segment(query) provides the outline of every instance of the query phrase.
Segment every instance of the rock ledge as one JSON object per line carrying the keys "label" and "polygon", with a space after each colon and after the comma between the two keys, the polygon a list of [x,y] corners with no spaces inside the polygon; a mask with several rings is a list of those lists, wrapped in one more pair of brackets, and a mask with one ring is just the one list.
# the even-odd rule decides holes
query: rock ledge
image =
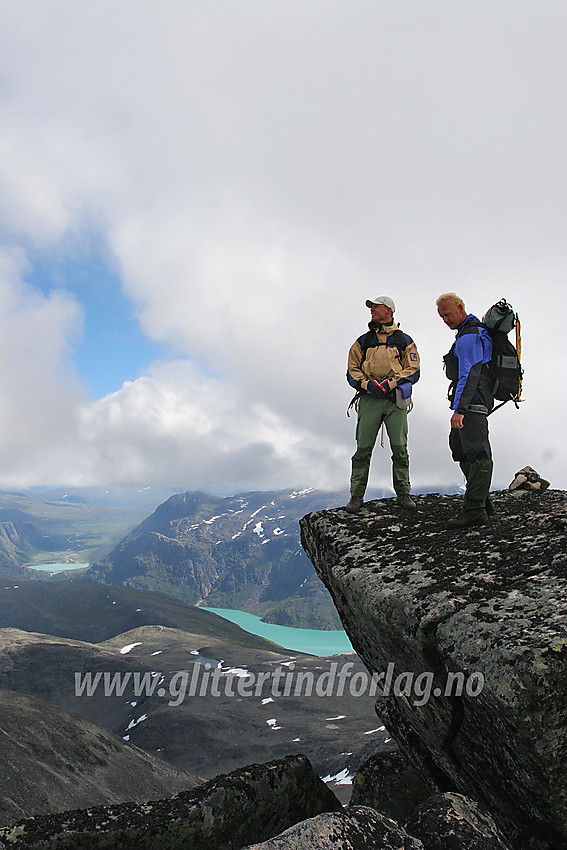
{"label": "rock ledge", "polygon": [[544,494],[519,491],[493,494],[497,514],[489,524],[471,530],[445,531],[446,518],[457,513],[461,497],[432,494],[417,497],[418,515],[401,512],[393,498],[367,503],[355,517],[340,509],[311,513],[301,520],[302,544],[330,592],[352,644],[370,671],[379,675],[394,669],[388,693],[378,699],[376,711],[407,756],[439,792],[453,791],[477,799],[493,816],[515,847],[520,847],[530,833],[542,836],[540,846],[567,846],[567,523],[567,494],[549,489]]}

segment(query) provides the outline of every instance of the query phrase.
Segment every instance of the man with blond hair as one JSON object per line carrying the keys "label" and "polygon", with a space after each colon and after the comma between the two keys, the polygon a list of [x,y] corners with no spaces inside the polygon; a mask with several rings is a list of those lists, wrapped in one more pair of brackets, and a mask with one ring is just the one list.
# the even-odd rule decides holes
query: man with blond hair
{"label": "man with blond hair", "polygon": [[387,296],[379,296],[374,299],[365,301],[371,316],[367,332],[359,337],[350,348],[348,358],[347,381],[357,391],[358,417],[356,432],[357,450],[353,456],[350,486],[351,498],[345,509],[350,513],[357,513],[361,508],[368,480],[372,452],[381,424],[385,424],[392,453],[392,477],[398,503],[403,509],[416,510],[416,502],[410,497],[409,458],[407,447],[407,406],[410,400],[412,386],[420,377],[420,363],[417,348],[412,338],[401,330],[394,320],[395,302]]}
{"label": "man with blond hair", "polygon": [[449,443],[453,459],[458,462],[466,480],[466,489],[461,510],[457,517],[446,522],[448,530],[483,524],[494,511],[489,494],[493,468],[492,453],[489,438],[487,418],[494,405],[492,382],[488,373],[488,365],[492,356],[492,341],[489,333],[475,316],[467,313],[463,300],[453,292],[441,294],[436,302],[438,314],[449,328],[456,331],[456,339],[451,349],[444,358],[446,374],[450,382],[448,397],[452,411],[450,426]]}

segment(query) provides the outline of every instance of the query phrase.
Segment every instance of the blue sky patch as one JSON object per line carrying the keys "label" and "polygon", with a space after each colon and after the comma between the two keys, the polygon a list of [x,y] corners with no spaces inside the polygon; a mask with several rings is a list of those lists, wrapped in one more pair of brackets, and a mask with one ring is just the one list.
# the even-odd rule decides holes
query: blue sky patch
{"label": "blue sky patch", "polygon": [[164,347],[153,342],[144,334],[134,313],[134,307],[122,291],[119,275],[103,251],[95,249],[87,251],[76,251],[71,254],[37,255],[29,257],[32,268],[26,276],[29,283],[46,294],[54,289],[64,290],[73,295],[83,308],[84,316],[83,335],[74,348],[73,361],[80,378],[87,387],[92,401],[120,389],[124,381],[133,380],[146,372],[151,362],[164,356]]}

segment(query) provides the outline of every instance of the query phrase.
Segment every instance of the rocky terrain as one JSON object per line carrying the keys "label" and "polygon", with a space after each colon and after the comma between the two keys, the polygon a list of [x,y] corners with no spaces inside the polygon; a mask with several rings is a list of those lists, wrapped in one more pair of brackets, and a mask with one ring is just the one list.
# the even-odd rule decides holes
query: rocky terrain
{"label": "rocky terrain", "polygon": [[111,807],[98,807],[31,819],[15,827],[0,829],[0,847],[42,850],[96,850],[100,848],[119,848],[123,850],[187,850],[191,848],[218,850],[241,847],[251,839],[261,841],[285,829],[303,818],[340,809],[340,803],[320,780],[305,757],[292,755],[284,760],[263,765],[252,765],[227,776],[220,776],[203,786],[167,799],[141,804],[124,804]]}
{"label": "rocky terrain", "polygon": [[[5,715],[2,758],[13,767],[3,786],[5,828],[0,829],[0,846],[36,850],[91,847],[280,850],[362,849],[402,850],[565,850],[567,846],[567,726],[565,690],[567,675],[567,494],[551,490],[540,493],[521,491],[495,493],[496,516],[484,527],[446,532],[445,520],[458,511],[458,496],[418,495],[418,514],[402,514],[390,498],[367,503],[356,517],[336,508],[307,514],[301,521],[302,540],[364,665],[353,654],[324,659],[288,652],[250,634],[239,643],[239,627],[166,595],[79,580],[52,584],[5,579],[0,580],[0,719]],[[129,759],[147,759],[144,775],[168,789],[151,803],[144,788],[132,802],[118,803],[113,784],[124,774],[124,798],[128,793]],[[111,805],[94,805],[58,813],[59,799],[76,761],[78,806],[91,794],[89,771],[109,772],[98,791]],[[28,769],[34,780],[35,818],[20,804]],[[105,696],[84,677],[95,672],[114,681],[112,697]],[[318,684],[306,699],[292,693],[300,676]],[[19,705],[30,731],[17,750]],[[30,631],[33,621],[51,629],[59,621],[61,636]],[[145,677],[150,693],[136,694],[135,675]],[[364,675],[368,692],[359,695],[352,686]],[[40,599],[37,587],[62,591]],[[352,798],[340,790],[354,779]],[[47,706],[43,726],[37,706]],[[173,797],[176,781],[187,788]],[[380,719],[369,724],[374,709]]]}
{"label": "rocky terrain", "polygon": [[[368,693],[348,690],[353,677],[368,676],[360,660],[352,654],[324,659],[288,651],[250,633],[216,615],[161,594],[80,580],[52,583],[1,578],[0,583],[0,692],[37,698],[61,709],[61,721],[54,726],[54,734],[64,737],[69,712],[116,735],[120,745],[127,741],[178,770],[207,779],[253,762],[263,762],[292,753],[306,752],[319,775],[345,800],[349,798],[352,779],[359,765],[376,750],[395,747],[383,725],[373,715],[373,697]],[[32,750],[28,751],[30,776],[35,776],[38,796],[48,794],[48,774],[35,772]],[[17,800],[22,814],[35,814],[33,796]],[[347,673],[342,694],[328,684],[342,669]],[[0,774],[0,791],[8,794],[9,773]],[[111,684],[111,693],[105,692],[105,682]]]}
{"label": "rocky terrain", "polygon": [[[126,587],[93,586],[104,623],[92,617],[85,627],[99,642],[23,632],[12,598],[22,588],[22,617],[33,618],[34,593],[15,581],[4,583],[9,623],[3,630],[0,648],[0,687],[8,687],[7,700],[25,699],[32,685],[67,712],[73,695],[67,684],[70,670],[130,673],[137,671],[156,683],[142,703],[133,697],[132,680],[112,701],[85,687],[76,705],[115,724],[120,738],[182,769],[184,753],[197,750],[203,739],[218,755],[219,775],[178,795],[151,802],[97,806],[21,820],[0,830],[0,846],[36,850],[90,847],[279,850],[361,849],[402,850],[565,850],[567,846],[566,784],[567,578],[567,494],[550,490],[538,493],[520,491],[495,493],[496,516],[484,527],[446,532],[445,520],[458,511],[458,496],[418,495],[418,514],[402,514],[390,498],[367,503],[356,517],[339,508],[307,514],[301,522],[303,545],[333,598],[345,628],[366,667],[352,667],[340,686],[340,672],[355,656],[320,659],[285,652],[264,641],[244,646],[215,633],[213,615],[164,596]],[[344,771],[323,777],[321,758],[331,739],[345,747],[340,757],[351,759],[376,699],[379,726],[367,729],[369,744],[356,749],[359,767],[350,804],[344,809],[326,785],[339,790]],[[291,693],[300,675],[322,676],[334,686],[301,702]],[[146,612],[146,622],[106,637],[102,635],[145,611],[139,600],[147,595],[147,611],[166,613],[176,625],[161,626]],[[182,676],[198,685],[192,696],[178,701],[171,683]],[[375,690],[355,697],[351,684],[364,674]],[[289,685],[287,694],[272,695],[275,666]],[[229,772],[239,744],[252,763]],[[174,740],[170,750],[157,746],[164,731]],[[60,611],[71,610],[72,589]],[[299,732],[304,709],[312,716]],[[48,666],[53,683],[40,673]],[[73,617],[60,617],[68,630]],[[74,582],[81,591],[92,583]]]}
{"label": "rocky terrain", "polygon": [[94,807],[24,820],[10,827],[0,828],[0,847],[24,850],[91,850],[106,848],[129,850],[255,850],[369,850],[511,850],[492,819],[476,802],[458,794],[448,793],[429,796],[413,813],[405,828],[370,805],[356,804],[344,809],[313,770],[307,759],[299,755],[260,765],[254,764],[215,779],[195,789],[158,801]]}
{"label": "rocky terrain", "polygon": [[437,495],[418,496],[418,515],[399,517],[388,499],[369,503],[355,517],[337,509],[310,514],[302,520],[302,543],[332,595],[351,642],[369,669],[382,676],[383,690],[375,708],[404,753],[437,791],[468,795],[490,813],[514,847],[567,847],[567,540],[567,494],[558,491],[530,492],[520,491],[495,493],[496,515],[487,526],[446,532],[445,520],[457,512],[457,497]]}
{"label": "rocky terrain", "polygon": [[28,569],[31,563],[92,563],[85,577],[101,582],[162,592],[188,603],[245,611],[259,616],[266,622],[299,628],[338,629],[342,626],[330,596],[299,543],[299,520],[306,512],[346,503],[347,493],[328,493],[311,489],[246,493],[223,498],[199,491],[172,495],[148,515],[142,506],[151,506],[166,490],[149,488],[132,492],[127,488],[104,491],[100,488],[60,489],[29,494],[0,492],[0,572],[13,577],[30,578],[47,583],[67,580],[70,574]]}
{"label": "rocky terrain", "polygon": [[35,528],[28,521],[12,518],[8,518],[0,512],[0,570],[7,575],[27,577],[32,575],[31,571],[21,564],[22,560],[27,560],[28,555],[37,541],[38,534]]}
{"label": "rocky terrain", "polygon": [[235,642],[255,648],[268,648],[269,642],[248,633],[223,618],[165,595],[122,586],[109,586],[81,578],[49,583],[30,580],[16,580],[0,576],[0,628],[14,628],[96,643],[132,629],[147,625],[157,625]]}

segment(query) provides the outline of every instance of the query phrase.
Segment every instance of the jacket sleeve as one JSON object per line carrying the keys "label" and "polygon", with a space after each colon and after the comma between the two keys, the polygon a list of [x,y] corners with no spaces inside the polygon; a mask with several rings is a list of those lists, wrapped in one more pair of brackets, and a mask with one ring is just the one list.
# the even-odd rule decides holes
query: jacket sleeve
{"label": "jacket sleeve", "polygon": [[477,334],[469,333],[457,339],[455,347],[455,354],[458,358],[459,370],[459,375],[452,408],[461,415],[466,413],[479,384],[484,356],[484,348],[481,336]]}
{"label": "jacket sleeve", "polygon": [[360,340],[356,340],[349,350],[346,376],[349,384],[357,391],[366,390],[368,383],[368,378],[362,370],[363,354]]}
{"label": "jacket sleeve", "polygon": [[416,344],[410,337],[406,335],[408,341],[406,347],[401,353],[401,361],[402,371],[392,380],[393,388],[403,383],[408,382],[414,384],[419,380],[420,374],[420,359]]}

